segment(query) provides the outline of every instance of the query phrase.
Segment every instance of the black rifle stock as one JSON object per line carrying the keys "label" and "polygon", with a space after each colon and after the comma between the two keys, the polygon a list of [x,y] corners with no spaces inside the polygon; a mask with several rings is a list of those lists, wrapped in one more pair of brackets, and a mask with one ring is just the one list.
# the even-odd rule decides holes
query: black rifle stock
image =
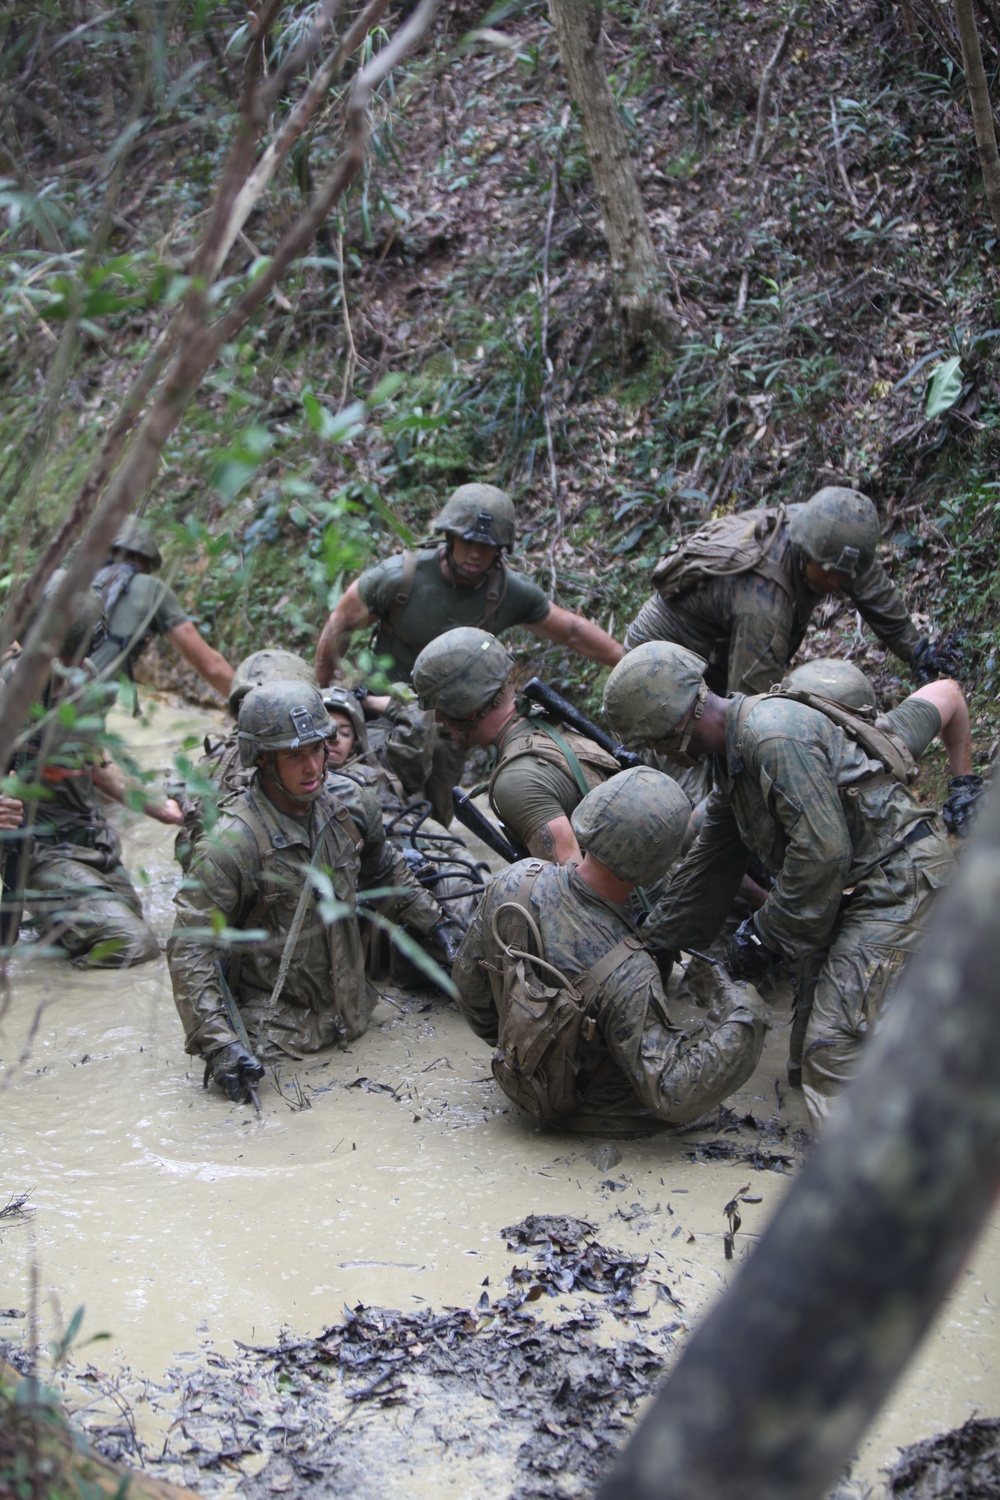
{"label": "black rifle stock", "polygon": [[455,817],[495,853],[509,863],[514,863],[529,856],[528,851],[509,842],[494,823],[476,806],[471,797],[459,787],[453,787],[452,802]]}
{"label": "black rifle stock", "polygon": [[536,677],[532,677],[521,690],[524,696],[536,703],[580,733],[591,739],[615,758],[623,770],[644,764],[641,756],[627,749],[582,713],[559,693]]}

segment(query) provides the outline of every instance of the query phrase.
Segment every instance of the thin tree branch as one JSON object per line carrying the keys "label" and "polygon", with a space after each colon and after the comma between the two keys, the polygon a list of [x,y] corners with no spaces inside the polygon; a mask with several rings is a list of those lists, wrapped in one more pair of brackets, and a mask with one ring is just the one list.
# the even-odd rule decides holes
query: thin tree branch
{"label": "thin tree branch", "polygon": [[759,87],[755,130],[748,158],[748,166],[753,167],[759,164],[767,129],[767,118],[775,75],[781,64],[794,31],[796,17],[794,15],[786,25],[772,54],[763,71]]}

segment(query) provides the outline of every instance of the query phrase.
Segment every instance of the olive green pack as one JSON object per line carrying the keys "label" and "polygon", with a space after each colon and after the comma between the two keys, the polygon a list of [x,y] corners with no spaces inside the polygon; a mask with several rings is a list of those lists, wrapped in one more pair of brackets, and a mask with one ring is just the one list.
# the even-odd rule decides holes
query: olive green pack
{"label": "olive green pack", "polygon": [[711,520],[681,541],[654,566],[651,583],[665,601],[680,597],[707,579],[737,575],[752,571],[762,572],[790,595],[792,587],[785,571],[770,555],[787,519],[785,507],[779,507],[727,514]]}

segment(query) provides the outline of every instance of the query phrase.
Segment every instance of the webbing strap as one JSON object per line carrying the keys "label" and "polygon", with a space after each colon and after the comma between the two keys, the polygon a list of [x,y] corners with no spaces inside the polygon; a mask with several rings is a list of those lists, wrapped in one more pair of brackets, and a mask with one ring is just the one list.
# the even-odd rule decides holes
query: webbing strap
{"label": "webbing strap", "polygon": [[565,758],[570,771],[582,796],[587,796],[591,789],[583,771],[580,761],[572,748],[560,732],[542,720],[528,716],[527,721],[534,728],[541,731],[553,741]]}

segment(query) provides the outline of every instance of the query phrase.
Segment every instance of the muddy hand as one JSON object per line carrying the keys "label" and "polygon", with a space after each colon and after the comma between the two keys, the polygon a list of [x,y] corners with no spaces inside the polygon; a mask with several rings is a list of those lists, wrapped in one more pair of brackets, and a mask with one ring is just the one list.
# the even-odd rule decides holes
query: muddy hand
{"label": "muddy hand", "polygon": [[234,1103],[253,1103],[258,1115],[260,1107],[256,1094],[256,1086],[264,1075],[264,1068],[257,1058],[239,1042],[233,1042],[210,1054],[206,1060],[205,1087],[210,1079],[217,1083]]}

